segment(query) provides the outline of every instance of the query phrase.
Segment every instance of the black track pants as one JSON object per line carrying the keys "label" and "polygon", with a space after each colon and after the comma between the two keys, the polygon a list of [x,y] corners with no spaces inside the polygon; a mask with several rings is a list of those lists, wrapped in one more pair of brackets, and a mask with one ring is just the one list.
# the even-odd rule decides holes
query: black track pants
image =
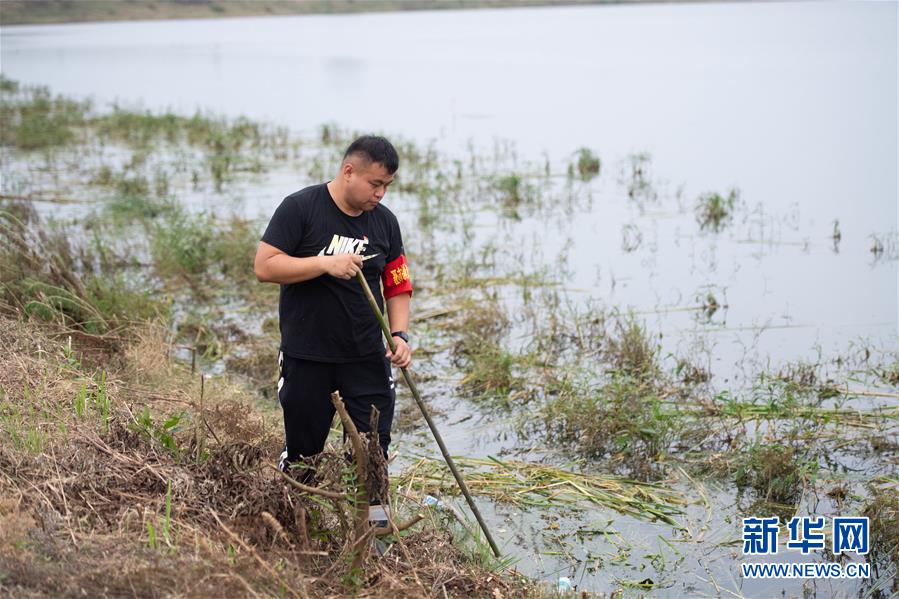
{"label": "black track pants", "polygon": [[362,433],[370,431],[371,405],[375,406],[380,412],[378,432],[379,442],[386,457],[389,444],[395,401],[394,382],[389,361],[381,355],[363,361],[347,363],[327,363],[298,359],[279,353],[280,377],[278,384],[278,397],[284,416],[287,456],[287,462],[294,462],[303,457],[310,457],[323,451],[335,411],[330,395],[335,389],[339,392],[357,429]]}

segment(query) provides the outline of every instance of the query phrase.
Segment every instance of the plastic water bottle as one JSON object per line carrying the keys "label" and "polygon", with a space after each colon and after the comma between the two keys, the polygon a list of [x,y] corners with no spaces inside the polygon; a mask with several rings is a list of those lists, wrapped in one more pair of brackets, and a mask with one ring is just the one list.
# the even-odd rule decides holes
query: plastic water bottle
{"label": "plastic water bottle", "polygon": [[465,523],[461,513],[451,504],[449,504],[431,495],[427,495],[424,500],[425,505],[439,511],[452,514],[465,527]]}
{"label": "plastic water bottle", "polygon": [[573,589],[572,583],[568,577],[560,577],[558,580],[558,590],[559,594],[571,592]]}

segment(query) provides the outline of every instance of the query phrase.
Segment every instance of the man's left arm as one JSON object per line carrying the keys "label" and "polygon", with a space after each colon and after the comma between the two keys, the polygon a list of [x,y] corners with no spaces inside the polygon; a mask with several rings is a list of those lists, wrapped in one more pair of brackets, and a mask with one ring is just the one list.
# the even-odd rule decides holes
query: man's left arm
{"label": "man's left arm", "polygon": [[[409,317],[409,312],[411,301],[411,293],[401,293],[390,297],[386,300],[387,308],[387,314],[391,332],[403,331],[404,332],[408,331]],[[394,336],[393,340],[396,346],[396,352],[394,353],[387,349],[386,357],[395,365],[402,368],[408,367],[411,363],[411,350],[409,346],[402,338]]]}
{"label": "man's left arm", "polygon": [[[407,332],[409,323],[409,310],[413,292],[411,276],[404,252],[402,237],[399,225],[394,218],[391,223],[388,256],[382,275],[383,296],[386,300],[387,314],[391,333],[396,332]],[[389,346],[386,355],[393,365],[405,368],[411,363],[411,350],[405,340],[394,335],[393,340],[396,347],[396,352],[391,352]]]}

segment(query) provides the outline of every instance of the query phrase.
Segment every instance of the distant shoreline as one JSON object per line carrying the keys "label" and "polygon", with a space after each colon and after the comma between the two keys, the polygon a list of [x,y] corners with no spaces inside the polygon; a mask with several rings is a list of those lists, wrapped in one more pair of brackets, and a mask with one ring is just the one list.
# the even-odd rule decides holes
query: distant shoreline
{"label": "distant shoreline", "polygon": [[372,12],[497,8],[563,6],[577,6],[651,2],[655,0],[140,0],[0,0],[0,26],[108,21],[189,19],[251,16],[276,16],[318,14],[340,14]]}

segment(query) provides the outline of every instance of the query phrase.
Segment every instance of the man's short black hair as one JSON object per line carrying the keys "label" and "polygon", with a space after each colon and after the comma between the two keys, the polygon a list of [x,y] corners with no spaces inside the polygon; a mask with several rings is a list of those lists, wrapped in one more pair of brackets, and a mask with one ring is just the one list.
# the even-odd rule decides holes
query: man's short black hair
{"label": "man's short black hair", "polygon": [[344,155],[344,160],[351,155],[360,155],[370,163],[378,163],[382,164],[391,176],[398,169],[399,161],[398,155],[393,145],[384,137],[371,135],[364,135],[353,141],[347,149]]}

